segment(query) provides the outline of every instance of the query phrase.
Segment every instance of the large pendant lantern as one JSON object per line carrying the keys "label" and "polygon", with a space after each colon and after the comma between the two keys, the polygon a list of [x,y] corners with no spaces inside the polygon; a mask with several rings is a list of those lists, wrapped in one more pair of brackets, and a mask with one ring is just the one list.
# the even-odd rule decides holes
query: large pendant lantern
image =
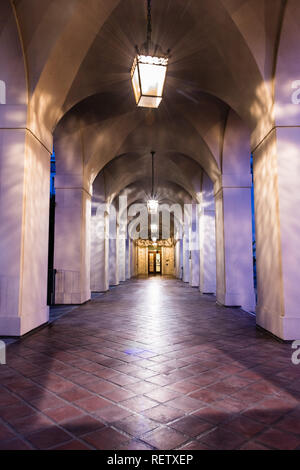
{"label": "large pendant lantern", "polygon": [[[152,47],[151,34],[152,36],[151,13],[151,0],[147,0],[148,8],[147,42],[143,45],[141,53],[136,46],[137,55],[135,56],[131,72],[131,78],[137,107],[158,108],[162,100],[165,81],[168,64],[168,54],[157,53],[162,49],[158,46]],[[150,53],[153,48],[153,54]]]}

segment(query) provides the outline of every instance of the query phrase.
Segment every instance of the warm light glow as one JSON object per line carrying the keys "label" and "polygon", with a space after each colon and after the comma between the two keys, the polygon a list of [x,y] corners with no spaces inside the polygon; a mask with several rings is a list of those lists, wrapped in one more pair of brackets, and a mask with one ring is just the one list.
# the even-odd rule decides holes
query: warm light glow
{"label": "warm light glow", "polygon": [[153,233],[157,233],[158,229],[158,228],[157,224],[151,224],[151,232]]}
{"label": "warm light glow", "polygon": [[141,55],[137,55],[134,60],[131,75],[133,88],[137,106],[141,107],[158,108],[162,100],[164,86],[168,63],[168,58],[163,57],[163,58]]}
{"label": "warm light glow", "polygon": [[148,208],[148,212],[151,214],[156,214],[158,211],[159,202],[156,200],[153,199],[149,200],[147,204]]}
{"label": "warm light glow", "polygon": [[157,243],[157,238],[156,237],[152,237],[152,240],[156,246],[157,244],[156,241]]}

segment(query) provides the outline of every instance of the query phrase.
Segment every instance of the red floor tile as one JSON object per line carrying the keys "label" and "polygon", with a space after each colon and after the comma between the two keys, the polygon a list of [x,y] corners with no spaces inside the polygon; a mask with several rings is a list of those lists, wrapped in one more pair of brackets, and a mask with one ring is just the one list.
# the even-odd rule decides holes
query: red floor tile
{"label": "red floor tile", "polygon": [[64,443],[71,440],[70,436],[58,427],[53,425],[51,428],[45,429],[29,435],[28,434],[27,439],[36,449],[47,449]]}
{"label": "red floor tile", "polygon": [[193,416],[188,416],[181,419],[170,425],[174,429],[190,437],[196,437],[209,430],[214,427],[214,425],[198,418]]}
{"label": "red floor tile", "polygon": [[133,440],[126,443],[124,444],[119,447],[119,450],[122,451],[136,450],[137,451],[149,451],[153,450],[153,448],[145,443],[141,441],[137,440]]}
{"label": "red floor tile", "polygon": [[142,436],[142,440],[159,450],[171,450],[176,448],[183,444],[187,439],[184,435],[172,429],[168,428],[165,428],[153,431]]}
{"label": "red floor tile", "polygon": [[146,394],[146,396],[152,399],[161,403],[164,403],[169,401],[179,396],[179,393],[175,392],[176,391],[169,390],[165,388],[160,388]]}
{"label": "red floor tile", "polygon": [[290,415],[291,416],[286,416],[276,423],[275,427],[280,430],[295,434],[300,435],[300,421],[299,417],[295,417]]}
{"label": "red floor tile", "polygon": [[157,402],[154,401],[144,396],[139,396],[130,399],[124,402],[122,402],[122,406],[136,412],[141,412],[157,406]]}
{"label": "red floor tile", "polygon": [[167,423],[179,418],[185,413],[178,409],[163,405],[158,405],[160,406],[155,406],[155,407],[148,410],[144,411],[144,415],[151,419],[160,423],[162,423],[167,424]]}
{"label": "red floor tile", "polygon": [[273,429],[271,428],[266,431],[260,435],[257,439],[257,441],[274,449],[281,450],[293,450],[300,446],[300,436],[296,436],[288,433],[286,433],[277,429]]}
{"label": "red floor tile", "polygon": [[143,416],[139,415],[132,415],[120,421],[114,422],[114,427],[115,427],[133,436],[138,437],[141,435],[151,431],[157,428],[159,424]]}
{"label": "red floor tile", "polygon": [[36,414],[35,413],[34,409],[24,403],[20,403],[13,405],[8,406],[3,408],[2,406],[0,409],[0,417],[6,421],[10,423],[13,423],[19,419],[23,417],[24,417]]}
{"label": "red floor tile", "polygon": [[94,447],[99,450],[117,450],[123,445],[130,440],[129,438],[111,428],[105,428],[103,429],[84,436],[85,441],[90,444]]}
{"label": "red floor tile", "polygon": [[240,416],[227,423],[226,428],[227,429],[235,433],[248,439],[252,438],[254,436],[263,430],[265,427],[263,424],[252,420],[244,416]]}
{"label": "red floor tile", "polygon": [[111,405],[111,406],[106,407],[99,410],[95,412],[95,416],[96,416],[108,423],[112,423],[123,418],[130,416],[133,413],[130,411],[115,405]]}
{"label": "red floor tile", "polygon": [[43,412],[53,420],[58,423],[74,418],[81,416],[84,412],[75,407],[70,405],[65,405],[63,406],[58,408],[50,409]]}
{"label": "red floor tile", "polygon": [[102,398],[94,396],[95,397],[83,399],[76,402],[76,405],[84,410],[89,412],[93,412],[106,407],[112,404],[108,401]]}
{"label": "red floor tile", "polygon": [[0,442],[3,441],[11,440],[16,437],[15,433],[12,432],[5,424],[0,422]]}
{"label": "red floor tile", "polygon": [[40,413],[36,413],[36,414],[24,417],[19,419],[13,423],[13,428],[20,434],[26,435],[31,434],[40,430],[49,428],[54,425],[51,420],[46,416]]}
{"label": "red floor tile", "polygon": [[203,436],[201,436],[199,440],[205,444],[219,450],[232,450],[236,449],[241,446],[246,439],[243,437],[221,428],[218,428]]}
{"label": "red floor tile", "polygon": [[168,406],[173,406],[171,407],[177,408],[186,412],[191,412],[201,408],[205,406],[206,405],[202,402],[189,396],[182,396],[174,399],[168,402]]}
{"label": "red floor tile", "polygon": [[184,394],[188,394],[197,390],[200,388],[199,385],[192,382],[188,380],[186,380],[178,382],[168,385],[167,388]]}
{"label": "red floor tile", "polygon": [[81,442],[76,440],[73,440],[69,442],[58,446],[53,448],[53,450],[58,451],[78,451],[91,450],[91,448],[87,445],[86,445]]}
{"label": "red floor tile", "polygon": [[16,450],[20,451],[27,450],[32,450],[32,447],[28,444],[22,440],[17,438],[9,441],[4,441],[0,442],[0,450],[4,450],[8,451],[8,450],[12,451]]}
{"label": "red floor tile", "polygon": [[198,441],[191,441],[179,449],[182,451],[189,451],[206,450],[213,450],[210,447]]}
{"label": "red floor tile", "polygon": [[92,398],[93,394],[84,389],[76,386],[64,392],[59,394],[60,397],[67,401],[71,402],[75,402],[81,400],[85,398]]}
{"label": "red floor tile", "polygon": [[96,431],[105,427],[105,425],[100,421],[88,415],[83,415],[77,418],[64,421],[64,422],[60,425],[70,433],[76,436],[80,436],[86,434]]}

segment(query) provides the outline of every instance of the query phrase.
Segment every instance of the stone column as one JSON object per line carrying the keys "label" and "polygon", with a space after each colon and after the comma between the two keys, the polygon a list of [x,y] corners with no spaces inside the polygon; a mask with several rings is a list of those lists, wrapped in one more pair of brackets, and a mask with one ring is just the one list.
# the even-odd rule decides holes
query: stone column
{"label": "stone column", "polygon": [[202,200],[199,209],[200,258],[200,292],[203,294],[216,294],[216,250],[215,227],[215,206],[213,184],[207,175],[203,173],[202,188]]}
{"label": "stone column", "polygon": [[299,287],[300,271],[300,220],[299,216],[300,198],[299,184],[300,178],[299,152],[300,146],[300,138],[299,127],[275,128],[254,151],[254,178],[255,200],[256,238],[258,297],[257,314],[257,324],[284,340],[296,340],[300,338],[300,291]]}
{"label": "stone column", "polygon": [[190,249],[191,253],[190,266],[190,283],[191,287],[199,287],[200,281],[200,264],[199,241],[199,226],[198,207],[195,205],[193,205],[192,210],[192,218],[190,226]]}
{"label": "stone column", "polygon": [[125,242],[126,246],[126,280],[132,279],[131,278],[131,265],[132,259],[131,248],[131,243],[129,238],[127,235],[127,238]]}
{"label": "stone column", "polygon": [[185,208],[184,218],[183,237],[183,280],[185,283],[189,283],[190,277],[190,250],[189,241],[190,223],[190,219],[187,208]]}
{"label": "stone column", "polygon": [[91,228],[90,224],[91,218],[91,195],[88,191],[88,189],[81,186],[82,181],[80,176],[72,175],[57,175],[56,180],[56,204],[55,227],[54,267],[57,271],[56,278],[55,300],[56,304],[81,304],[91,299],[90,280],[90,270]]}
{"label": "stone column", "polygon": [[251,189],[252,185],[251,175],[224,174],[215,185],[216,213],[216,246],[217,250],[216,254],[217,264],[217,301],[221,304],[227,306],[240,306],[246,310],[255,311],[255,300],[253,272],[252,229]]}
{"label": "stone column", "polygon": [[110,286],[115,286],[119,285],[119,228],[119,224],[117,223],[117,219],[114,208],[111,205],[110,211],[109,234],[110,232],[109,239],[109,282]]}
{"label": "stone column", "polygon": [[119,267],[119,282],[125,282],[126,280],[126,226],[124,226],[120,224],[119,233],[119,244],[118,248],[119,254],[119,261],[118,259]]}
{"label": "stone column", "polygon": [[137,247],[134,242],[134,241],[130,239],[130,243],[131,249],[130,248],[131,256],[131,277],[135,277],[137,274]]}
{"label": "stone column", "polygon": [[177,279],[180,279],[181,269],[180,251],[180,240],[178,240],[175,246],[175,275]]}
{"label": "stone column", "polygon": [[[47,322],[49,317],[49,311],[47,305],[48,246],[49,218],[50,172],[50,152],[51,144],[46,147],[38,138],[24,128],[14,129],[5,129],[5,118],[0,112],[0,122],[2,129],[0,129],[0,212],[1,216],[0,233],[0,336],[20,336]],[[3,106],[2,113],[9,112],[26,117],[26,107],[17,107]]]}
{"label": "stone column", "polygon": [[96,208],[92,213],[91,243],[91,288],[92,292],[105,292],[109,290],[109,238],[109,217],[108,212],[102,212],[97,214]]}

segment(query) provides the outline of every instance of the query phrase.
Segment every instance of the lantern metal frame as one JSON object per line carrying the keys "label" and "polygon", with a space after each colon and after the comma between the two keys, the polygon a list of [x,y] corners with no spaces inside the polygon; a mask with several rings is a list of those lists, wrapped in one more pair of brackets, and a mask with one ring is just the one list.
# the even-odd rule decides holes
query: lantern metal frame
{"label": "lantern metal frame", "polygon": [[[147,0],[148,10],[147,33],[147,38],[140,50],[136,45],[136,53],[131,70],[131,78],[135,99],[138,107],[154,108],[158,108],[162,100],[170,54],[170,50],[164,53],[159,45],[154,45],[152,41],[152,25],[151,4],[151,0]],[[143,82],[140,65],[147,65],[153,67],[157,67],[164,68],[159,88],[161,89],[161,93],[153,95],[143,90]],[[135,76],[137,70],[137,76]]]}

